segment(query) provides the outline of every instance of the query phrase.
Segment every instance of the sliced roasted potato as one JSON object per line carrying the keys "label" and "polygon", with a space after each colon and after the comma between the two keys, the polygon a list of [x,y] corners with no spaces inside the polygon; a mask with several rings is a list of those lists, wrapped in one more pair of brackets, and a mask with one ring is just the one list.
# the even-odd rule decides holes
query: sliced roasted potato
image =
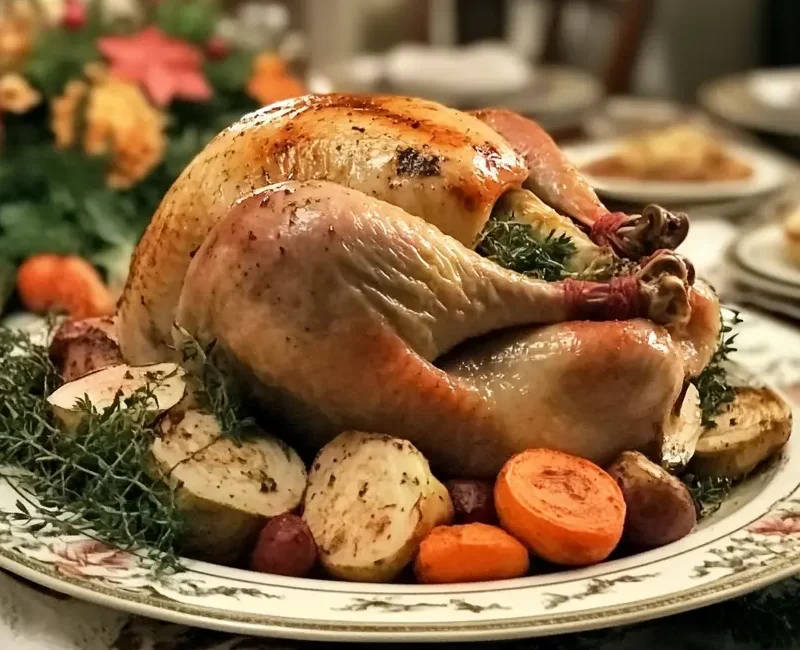
{"label": "sliced roasted potato", "polygon": [[153,389],[155,401],[152,406],[154,416],[171,408],[182,400],[186,392],[185,371],[177,365],[172,363],[164,363],[146,366],[133,367],[122,364],[96,371],[63,385],[47,398],[53,412],[66,431],[75,431],[78,427],[83,415],[78,405],[81,400],[88,399],[96,411],[102,411],[112,405],[117,397],[125,398],[150,385]]}
{"label": "sliced roasted potato", "polygon": [[622,491],[626,504],[626,513],[623,537],[630,545],[640,549],[650,549],[659,547],[680,539],[689,533],[697,523],[697,513],[691,494],[682,482],[639,452],[624,452],[607,471],[616,480]]}
{"label": "sliced roasted potato", "polygon": [[311,530],[319,550],[321,563],[329,573],[344,580],[378,582],[387,582],[394,578],[413,558],[423,537],[437,525],[449,523],[453,517],[453,506],[447,490],[431,473],[427,460],[410,442],[389,436],[352,431],[341,434],[323,448],[313,463],[304,504],[304,518]]}
{"label": "sliced roasted potato", "polygon": [[80,320],[65,320],[56,331],[49,348],[50,357],[65,382],[70,382],[92,372],[124,362],[118,343],[115,328],[115,321],[113,316]]}
{"label": "sliced roasted potato", "polygon": [[715,427],[707,429],[698,442],[690,470],[700,478],[713,477],[724,477],[735,481],[746,476],[763,462],[778,453],[790,437],[792,426],[792,414],[790,406],[773,391],[767,388],[737,387],[735,400],[724,407],[722,412],[715,418]]}
{"label": "sliced roasted potato", "polygon": [[176,487],[177,506],[185,513],[188,529],[185,538],[185,551],[192,556],[225,564],[233,562],[252,546],[265,519],[294,510],[301,503],[306,486],[306,469],[296,452],[277,439],[260,430],[257,435],[238,441],[222,436],[218,422],[212,414],[191,410],[174,417],[166,417],[161,424],[161,435],[152,444],[152,453],[158,476]]}
{"label": "sliced roasted potato", "polygon": [[661,451],[661,465],[672,472],[676,472],[686,467],[693,456],[699,440],[704,431],[698,390],[694,384],[689,383],[684,392],[682,400],[673,412],[668,415],[664,423]]}

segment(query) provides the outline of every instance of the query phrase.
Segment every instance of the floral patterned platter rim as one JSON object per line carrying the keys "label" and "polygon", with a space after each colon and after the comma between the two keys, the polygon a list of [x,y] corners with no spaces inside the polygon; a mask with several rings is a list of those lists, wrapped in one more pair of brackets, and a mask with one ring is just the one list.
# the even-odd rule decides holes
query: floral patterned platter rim
{"label": "floral patterned platter rim", "polygon": [[[800,435],[795,432],[781,459],[737,488],[719,511],[703,522],[691,535],[668,547],[586,568],[499,582],[448,586],[374,585],[278,577],[186,560],[186,571],[171,574],[157,573],[147,558],[111,549],[85,536],[59,536],[18,516],[20,492],[9,479],[0,479],[0,567],[46,587],[97,604],[156,619],[240,634],[317,640],[418,642],[517,638],[578,631],[637,622],[704,606],[752,591],[800,571]],[[34,499],[22,507],[35,513]]]}

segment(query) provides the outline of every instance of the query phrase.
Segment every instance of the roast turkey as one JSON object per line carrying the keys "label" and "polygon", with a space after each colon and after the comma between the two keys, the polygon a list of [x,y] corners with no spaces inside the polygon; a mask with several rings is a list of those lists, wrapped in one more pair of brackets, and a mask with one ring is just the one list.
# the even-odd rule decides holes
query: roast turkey
{"label": "roast turkey", "polygon": [[[280,428],[298,446],[314,452],[345,429],[387,433],[411,440],[443,474],[458,476],[492,477],[510,455],[527,447],[548,446],[607,464],[623,450],[653,451],[658,445],[663,424],[676,409],[686,381],[702,371],[716,348],[720,324],[717,297],[671,249],[685,236],[685,221],[655,207],[633,216],[611,214],[537,126],[514,114],[491,112],[473,116],[427,101],[410,98],[333,95],[298,98],[262,109],[222,132],[189,166],[168,192],[138,247],[118,315],[118,336],[124,357],[133,365],[177,358],[186,334],[221,351],[229,377],[252,395],[271,429]],[[490,219],[507,212],[541,238],[552,234],[568,236],[577,250],[567,264],[568,279],[549,283],[510,271],[475,252]]]}
{"label": "roast turkey", "polygon": [[[607,283],[575,281],[545,282],[524,277],[489,262],[422,219],[355,190],[325,182],[290,182],[268,187],[241,203],[213,228],[190,264],[177,312],[177,323],[204,346],[214,341],[230,358],[242,385],[251,387],[268,412],[278,417],[299,441],[317,449],[347,428],[381,432],[408,438],[438,466],[466,476],[494,476],[510,455],[529,447],[558,445],[552,433],[562,423],[576,425],[564,440],[564,448],[599,462],[611,461],[620,450],[651,448],[659,436],[659,424],[674,405],[684,378],[683,364],[666,331],[653,325],[680,326],[691,318],[686,270],[679,258],[666,252],[647,262],[638,274]],[[502,361],[464,380],[461,364],[450,374],[432,363],[462,343],[504,328],[583,320],[620,319],[607,329],[579,328],[530,333],[526,346],[496,338],[493,349]],[[616,382],[597,383],[560,416],[569,399],[542,410],[540,401],[560,386],[580,392],[581,377],[593,383],[603,374],[624,376]],[[600,394],[607,417],[601,423],[587,404]],[[649,323],[633,327],[624,319],[647,317]],[[541,417],[534,421],[524,415],[538,409]],[[631,391],[639,388],[643,399],[631,399]],[[549,430],[539,424],[556,416]],[[526,394],[532,401],[520,412]],[[615,418],[624,425],[610,426]]]}

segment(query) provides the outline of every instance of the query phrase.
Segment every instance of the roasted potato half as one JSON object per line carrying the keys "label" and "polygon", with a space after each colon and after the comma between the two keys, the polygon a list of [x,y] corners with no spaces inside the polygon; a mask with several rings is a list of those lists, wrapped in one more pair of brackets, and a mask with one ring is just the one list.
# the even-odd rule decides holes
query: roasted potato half
{"label": "roasted potato half", "polygon": [[154,417],[177,405],[185,396],[187,387],[185,370],[173,363],[162,363],[146,366],[134,367],[121,364],[98,370],[63,385],[51,394],[47,399],[53,413],[65,431],[72,432],[78,429],[84,414],[79,407],[81,401],[87,399],[96,411],[101,412],[109,407],[119,398],[125,398],[149,386],[153,389],[153,401],[148,407]]}
{"label": "roasted potato half", "polygon": [[294,510],[301,503],[306,486],[306,469],[295,451],[265,432],[257,430],[250,436],[238,441],[221,435],[219,424],[214,415],[190,409],[174,418],[167,417],[161,424],[161,432],[151,449],[157,476],[175,487],[177,505],[185,516],[188,529],[184,537],[184,550],[193,557],[224,564],[232,563],[250,549],[266,519]]}
{"label": "roasted potato half", "polygon": [[641,550],[656,548],[680,539],[689,533],[697,523],[697,513],[691,494],[682,482],[639,452],[624,452],[607,471],[616,480],[622,491],[626,504],[626,514],[623,538],[631,546]]}
{"label": "roasted potato half", "polygon": [[715,419],[715,427],[707,429],[698,442],[690,468],[693,474],[701,478],[716,477],[728,478],[735,481],[745,477],[765,461],[778,453],[789,439],[792,427],[792,414],[790,406],[775,392],[767,388],[740,387],[735,389],[736,395],[734,401],[724,406],[722,411]]}
{"label": "roasted potato half", "polygon": [[431,473],[427,460],[410,442],[390,436],[351,431],[340,435],[323,447],[313,463],[304,504],[304,518],[312,533],[319,550],[321,564],[332,575],[345,580],[375,582],[387,582],[393,579],[413,558],[423,537],[435,526],[450,523],[453,517],[453,506],[447,490]]}

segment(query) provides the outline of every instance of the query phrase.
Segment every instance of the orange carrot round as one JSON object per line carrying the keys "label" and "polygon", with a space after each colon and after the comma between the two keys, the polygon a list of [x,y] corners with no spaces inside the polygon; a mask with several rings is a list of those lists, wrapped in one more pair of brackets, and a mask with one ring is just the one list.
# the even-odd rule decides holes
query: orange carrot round
{"label": "orange carrot round", "polygon": [[25,307],[31,311],[40,313],[52,310],[64,310],[72,317],[80,319],[108,315],[114,312],[113,298],[96,269],[86,261],[78,257],[66,257],[50,254],[42,254],[31,257],[20,266],[17,273],[17,286],[20,297]]}
{"label": "orange carrot round", "polygon": [[594,564],[606,559],[618,544],[623,532],[626,508],[622,492],[614,479],[602,469],[590,461],[564,453],[548,449],[530,449],[510,458],[501,471],[495,484],[495,505],[502,527],[522,541],[539,557],[555,564],[578,566]]}
{"label": "orange carrot round", "polygon": [[529,555],[527,549],[518,541],[498,527],[480,523],[436,527],[422,540],[414,566],[415,575],[420,583],[449,583],[485,581],[515,578],[526,574],[529,567]]}

